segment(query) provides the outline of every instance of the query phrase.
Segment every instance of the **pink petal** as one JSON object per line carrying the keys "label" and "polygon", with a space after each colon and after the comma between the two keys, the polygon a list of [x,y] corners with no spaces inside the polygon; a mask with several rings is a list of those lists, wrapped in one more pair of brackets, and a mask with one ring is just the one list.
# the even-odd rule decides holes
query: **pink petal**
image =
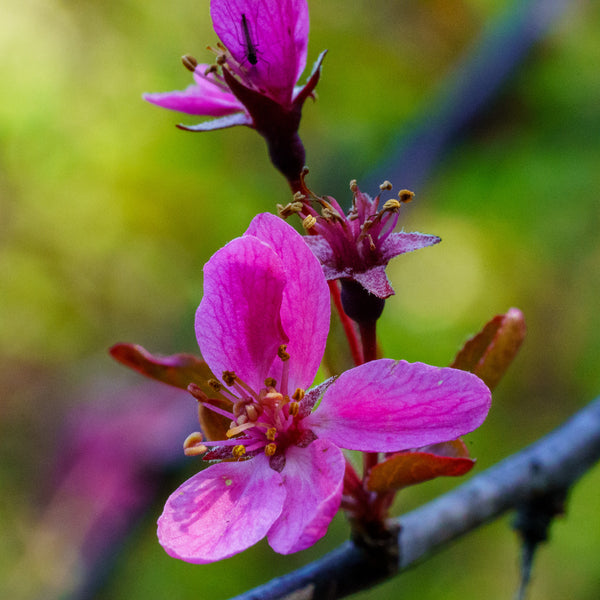
{"label": "pink petal", "polygon": [[414,251],[419,249],[439,243],[442,240],[438,236],[413,232],[396,232],[391,234],[385,241],[381,248],[383,259],[386,264],[393,258],[401,254]]}
{"label": "pink petal", "polygon": [[178,124],[177,127],[184,130],[191,131],[211,131],[223,129],[241,125],[252,127],[254,125],[251,117],[245,113],[239,112],[234,114],[229,115],[219,118],[213,119],[194,125],[190,125]]}
{"label": "pink petal", "polygon": [[281,317],[283,328],[289,339],[287,351],[290,355],[290,370],[289,388],[291,393],[298,387],[305,389],[311,384],[316,374],[324,352],[329,328],[330,310],[329,290],[322,272],[321,266],[305,242],[305,238],[280,218],[268,213],[255,216],[244,236],[255,236],[269,245],[281,259],[287,276],[287,284],[284,290],[281,311]]}
{"label": "pink petal", "polygon": [[439,368],[420,363],[382,359],[367,363],[344,373],[328,388],[319,406],[304,422],[319,438],[326,438],[342,448],[374,452],[388,452],[420,447],[454,439],[477,428],[485,419],[491,403],[491,394],[483,382],[471,373],[449,368]]}
{"label": "pink petal", "polygon": [[268,533],[269,544],[278,553],[287,554],[308,548],[325,535],[328,526],[340,506],[345,468],[345,459],[340,449],[326,440],[317,440],[306,448],[290,447],[286,453],[286,464],[282,474],[287,494],[281,514]]}
{"label": "pink petal", "polygon": [[219,117],[243,110],[243,106],[231,92],[227,91],[207,77],[202,74],[208,65],[198,65],[194,76],[196,83],[187,87],[184,91],[177,91],[142,95],[145,100],[161,107],[189,114]]}
{"label": "pink petal", "polygon": [[193,563],[208,563],[229,557],[246,549],[264,537],[280,514],[284,503],[286,494],[281,475],[269,467],[268,460],[263,454],[251,460],[240,462],[225,462],[214,465],[192,477],[177,489],[168,499],[163,513],[158,521],[158,533],[159,541],[169,555]]}
{"label": "pink petal", "polygon": [[204,296],[196,314],[195,326],[196,334],[202,355],[214,374],[220,377],[224,370],[232,370],[250,386],[257,390],[263,387],[271,365],[276,357],[278,347],[288,341],[281,324],[280,315],[283,292],[286,282],[285,270],[280,259],[274,251],[255,237],[242,237],[232,241],[214,255],[204,267]]}
{"label": "pink petal", "polygon": [[352,278],[362,285],[369,292],[380,298],[387,298],[395,293],[385,272],[386,267],[382,265],[370,268],[364,272],[354,272]]}
{"label": "pink petal", "polygon": [[[256,87],[266,89],[273,98],[284,105],[290,103],[294,86],[306,63],[309,24],[308,15],[307,0],[232,0],[211,0],[211,15],[216,33],[232,55],[246,71],[248,79],[252,80]],[[249,49],[254,51],[256,64],[252,64],[252,59],[249,55]]]}

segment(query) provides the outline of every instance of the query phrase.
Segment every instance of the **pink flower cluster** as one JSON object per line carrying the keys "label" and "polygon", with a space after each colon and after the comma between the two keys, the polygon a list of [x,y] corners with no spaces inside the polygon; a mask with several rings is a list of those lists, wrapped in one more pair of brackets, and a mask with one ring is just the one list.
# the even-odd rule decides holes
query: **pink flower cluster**
{"label": "pink flower cluster", "polygon": [[266,536],[274,551],[285,554],[305,549],[322,537],[341,502],[346,461],[341,448],[371,452],[395,452],[453,440],[481,425],[490,407],[490,392],[480,379],[464,371],[386,359],[376,360],[350,370],[308,391],[321,361],[329,328],[330,304],[327,284],[320,264],[303,239],[294,229],[272,214],[257,215],[246,233],[219,250],[204,267],[204,296],[196,315],[196,333],[201,352],[213,373],[220,374],[220,382],[212,385],[233,402],[230,412],[213,405],[208,397],[199,397],[204,406],[226,416],[232,423],[223,441],[197,441],[197,450],[209,460],[222,460],[193,476],[170,496],[158,524],[159,540],[170,555],[194,563],[205,563],[223,559],[244,550]]}

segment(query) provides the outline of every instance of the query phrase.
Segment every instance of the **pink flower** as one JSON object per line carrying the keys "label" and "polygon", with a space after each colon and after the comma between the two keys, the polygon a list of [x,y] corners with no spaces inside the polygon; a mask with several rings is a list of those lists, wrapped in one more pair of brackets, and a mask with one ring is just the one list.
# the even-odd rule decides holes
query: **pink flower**
{"label": "pink flower", "polygon": [[296,181],[304,164],[304,149],[297,135],[303,103],[312,94],[318,82],[324,53],[320,55],[306,84],[298,88],[296,84],[306,65],[309,24],[307,0],[211,0],[211,12],[214,28],[222,43],[217,46],[217,65],[197,64],[194,58],[184,56],[184,63],[194,74],[195,83],[183,91],[149,94],[143,95],[146,100],[158,106],[190,114],[217,118],[192,126],[178,126],[190,131],[205,131],[243,125],[256,129],[267,141],[271,158],[276,167],[290,180]]}
{"label": "pink flower", "polygon": [[319,216],[312,208],[310,214],[314,219],[305,220],[314,235],[307,236],[306,241],[323,266],[323,270],[327,280],[342,279],[355,281],[374,296],[383,299],[395,294],[385,272],[386,266],[391,259],[401,254],[439,243],[440,237],[414,232],[392,232],[398,222],[401,203],[412,200],[413,193],[404,190],[399,193],[400,200],[390,199],[380,207],[380,194],[373,199],[361,192],[354,180],[350,185],[354,195],[352,208],[346,216],[337,201],[330,197],[321,200],[324,206]]}
{"label": "pink flower", "polygon": [[[252,222],[247,232],[218,251],[204,267],[204,296],[196,316],[196,333],[203,356],[213,373],[222,373],[220,391],[234,401],[231,412],[212,407],[232,420],[226,440],[213,442],[188,441],[187,447],[202,453],[210,448],[204,459],[226,459],[196,474],[171,495],[158,522],[159,540],[170,555],[194,563],[207,563],[235,555],[266,536],[274,551],[285,554],[305,549],[322,537],[340,505],[346,460],[340,448],[374,452],[393,452],[451,440],[481,425],[490,406],[490,390],[476,377],[464,371],[383,359],[364,364],[304,393],[315,377],[325,347],[330,315],[328,289],[320,265],[300,235],[275,215],[260,214]],[[207,396],[198,395],[201,402],[210,408]]]}

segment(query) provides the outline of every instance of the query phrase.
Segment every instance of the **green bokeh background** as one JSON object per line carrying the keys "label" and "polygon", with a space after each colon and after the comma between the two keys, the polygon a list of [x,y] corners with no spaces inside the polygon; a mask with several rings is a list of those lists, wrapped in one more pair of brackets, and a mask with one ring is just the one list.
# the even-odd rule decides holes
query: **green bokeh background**
{"label": "green bokeh background", "polygon": [[[69,581],[57,581],[60,559],[37,526],[45,479],[61,446],[60,424],[100,378],[128,384],[137,380],[107,358],[106,348],[118,341],[137,342],[155,352],[197,351],[192,323],[202,292],[202,265],[216,249],[245,230],[253,215],[288,200],[287,184],[269,165],[262,139],[245,127],[206,135],[177,131],[174,123],[195,121],[141,102],[141,92],[183,89],[191,80],[178,61],[185,52],[210,61],[205,45],[216,41],[208,15],[208,2],[108,1],[11,0],[0,7],[0,75],[4,88],[0,108],[0,580],[11,583],[10,598],[49,598],[51,589],[69,590]],[[524,311],[530,332],[520,355],[496,393],[488,422],[467,439],[480,471],[542,435],[600,393],[600,107],[600,6],[595,3],[573,3],[473,128],[452,147],[404,215],[403,228],[441,235],[443,244],[392,261],[389,272],[398,295],[388,302],[380,330],[386,356],[447,365],[464,340],[494,315],[515,305]],[[374,172],[402,126],[414,118],[486,25],[511,4],[500,0],[321,1],[311,3],[310,64],[324,47],[329,49],[316,103],[307,103],[301,131],[307,150],[312,189],[349,202],[348,181]],[[348,529],[338,515],[325,539],[309,550],[287,558],[274,554],[265,543],[220,564],[194,567],[169,558],[156,542],[154,525],[164,494],[118,552],[118,561],[99,599],[226,598],[310,561],[345,540]],[[506,517],[468,536],[421,566],[357,598],[508,598],[517,586],[517,544]],[[596,600],[600,595],[600,514],[600,472],[596,467],[572,492],[566,516],[553,525],[552,542],[538,554],[530,600]],[[407,510],[457,484],[446,480],[429,483],[402,494],[397,510]]]}

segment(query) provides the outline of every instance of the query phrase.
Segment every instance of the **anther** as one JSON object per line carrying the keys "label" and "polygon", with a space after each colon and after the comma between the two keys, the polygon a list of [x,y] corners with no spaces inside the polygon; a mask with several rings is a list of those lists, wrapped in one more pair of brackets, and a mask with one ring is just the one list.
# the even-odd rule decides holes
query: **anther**
{"label": "anther", "polygon": [[203,454],[208,450],[207,446],[202,444],[203,438],[202,434],[199,432],[194,432],[187,437],[184,441],[183,445],[184,453],[188,456],[197,456]]}
{"label": "anther", "polygon": [[407,203],[413,200],[415,195],[412,191],[406,189],[403,189],[398,193],[398,197],[401,203]]}
{"label": "anther", "polygon": [[397,200],[393,199],[388,199],[384,204],[382,208],[383,211],[390,211],[394,212],[400,209],[402,203]]}
{"label": "anther", "polygon": [[293,394],[292,396],[293,400],[297,401],[297,402],[301,401],[304,397],[305,396],[305,392],[306,391],[301,388],[297,388]]}
{"label": "anther", "polygon": [[358,185],[356,180],[354,179],[350,181],[350,189],[353,193],[357,192],[358,188]]}
{"label": "anther", "polygon": [[265,387],[269,388],[273,388],[276,387],[276,383],[277,383],[275,379],[271,377],[269,377],[265,379]]}
{"label": "anther", "polygon": [[266,438],[271,442],[275,440],[277,433],[277,429],[274,427],[272,427],[267,430],[266,434]]}
{"label": "anther", "polygon": [[233,457],[236,458],[240,458],[246,454],[246,449],[244,446],[240,444],[233,447],[232,452]]}
{"label": "anther", "polygon": [[264,451],[266,456],[270,457],[274,455],[275,454],[277,449],[277,445],[275,443],[271,442],[265,446],[265,450]]}
{"label": "anther", "polygon": [[197,384],[191,383],[187,389],[192,395],[196,399],[200,402],[204,402],[208,400],[208,396]]}
{"label": "anther", "polygon": [[246,407],[246,415],[247,413],[248,420],[253,422],[257,420],[260,414],[255,404],[248,404]]}
{"label": "anther", "polygon": [[303,228],[307,231],[311,229],[316,225],[317,221],[316,217],[313,216],[313,215],[309,215],[303,220],[302,224]]}
{"label": "anther", "polygon": [[293,417],[297,416],[299,412],[299,402],[294,401],[289,404],[289,415]]}
{"label": "anther", "polygon": [[226,385],[230,386],[234,385],[235,382],[237,378],[235,373],[232,371],[223,371],[222,376],[223,381]]}
{"label": "anther", "polygon": [[321,213],[324,218],[330,221],[343,221],[342,217],[337,210],[330,206],[329,206],[322,209]]}
{"label": "anther", "polygon": [[217,56],[216,61],[217,65],[222,66],[227,62],[227,58],[225,54],[221,54]]}
{"label": "anther", "polygon": [[306,201],[306,195],[301,192],[302,191],[298,191],[294,193],[293,198],[293,204],[297,204],[298,203],[302,204],[305,199]]}
{"label": "anther", "polygon": [[287,345],[283,344],[279,346],[278,351],[278,356],[282,361],[286,361],[290,359],[290,354],[286,352]]}
{"label": "anther", "polygon": [[283,218],[286,218],[294,214],[300,213],[304,207],[303,203],[298,201],[294,201],[284,206],[280,204],[277,204],[278,215]]}
{"label": "anther", "polygon": [[194,72],[199,63],[197,61],[193,56],[189,55],[185,55],[181,58],[183,66],[187,69],[192,72]]}
{"label": "anther", "polygon": [[210,378],[207,382],[207,383],[211,389],[216,392],[220,392],[222,388],[221,384],[218,380],[214,378]]}
{"label": "anther", "polygon": [[388,190],[388,191],[392,189],[393,187],[391,182],[387,180],[385,180],[379,187],[381,191]]}

